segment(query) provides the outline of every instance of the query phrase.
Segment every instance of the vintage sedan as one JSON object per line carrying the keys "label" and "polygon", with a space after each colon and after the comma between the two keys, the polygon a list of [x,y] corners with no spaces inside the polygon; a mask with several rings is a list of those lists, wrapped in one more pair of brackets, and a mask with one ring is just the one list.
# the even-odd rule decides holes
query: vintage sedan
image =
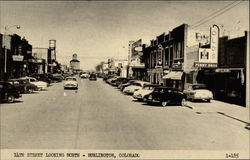
{"label": "vintage sedan", "polygon": [[132,94],[136,91],[140,89],[146,85],[150,83],[148,82],[140,81],[136,81],[134,82],[130,85],[124,88],[123,92],[127,94]]}
{"label": "vintage sedan", "polygon": [[127,81],[125,81],[118,86],[118,90],[119,88],[122,92],[124,88],[130,85],[136,81],[137,80],[133,80],[131,79]]}
{"label": "vintage sedan", "polygon": [[84,78],[85,79],[89,78],[89,76],[90,76],[88,72],[81,72],[79,75],[80,78]]}
{"label": "vintage sedan", "polygon": [[153,92],[145,96],[146,100],[147,98],[147,103],[160,103],[164,108],[166,105],[173,104],[180,104],[181,106],[185,106],[186,104],[186,97],[182,92],[175,88],[165,87],[156,87]]}
{"label": "vintage sedan", "polygon": [[94,81],[98,80],[97,79],[97,78],[96,74],[92,74],[94,73],[90,74],[89,79],[89,80]]}
{"label": "vintage sedan", "polygon": [[78,83],[75,77],[68,77],[65,79],[64,86],[63,84],[64,89],[78,89]]}
{"label": "vintage sedan", "polygon": [[134,92],[133,97],[133,98],[138,100],[139,101],[146,101],[146,100],[145,96],[153,92],[154,88],[159,87],[161,86],[157,84],[146,84],[144,87]]}
{"label": "vintage sedan", "polygon": [[8,82],[1,82],[0,80],[0,101],[7,101],[9,103],[13,103],[15,100],[16,99],[21,97],[21,95],[18,91],[13,85]]}
{"label": "vintage sedan", "polygon": [[21,83],[18,79],[9,79],[7,82],[11,84],[21,93],[27,93],[27,89],[25,84]]}
{"label": "vintage sedan", "polygon": [[189,85],[187,89],[182,92],[186,95],[187,99],[192,101],[197,100],[204,100],[208,102],[210,102],[211,99],[213,99],[213,93],[207,89],[205,85],[203,84],[191,84],[193,85]]}
{"label": "vintage sedan", "polygon": [[36,78],[30,77],[23,77],[19,79],[26,80],[30,83],[36,85],[38,88],[38,90],[42,90],[47,89],[48,85],[48,83],[42,81],[38,81]]}

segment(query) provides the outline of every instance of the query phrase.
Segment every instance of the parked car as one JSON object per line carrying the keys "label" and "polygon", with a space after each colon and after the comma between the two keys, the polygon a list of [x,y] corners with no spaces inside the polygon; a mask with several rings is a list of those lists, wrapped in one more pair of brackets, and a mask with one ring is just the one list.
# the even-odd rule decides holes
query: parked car
{"label": "parked car", "polygon": [[210,102],[211,99],[213,99],[213,93],[207,89],[205,84],[191,84],[193,85],[189,85],[187,89],[182,92],[186,95],[187,99],[192,101],[197,100],[205,100],[209,102]]}
{"label": "parked car", "polygon": [[31,77],[21,77],[20,79],[26,80],[32,84],[36,85],[38,88],[38,90],[42,90],[47,88],[48,87],[48,83],[41,81],[39,81],[35,78]]}
{"label": "parked car", "polygon": [[97,79],[97,78],[96,74],[90,74],[89,79],[89,80],[93,80],[96,81]]}
{"label": "parked car", "polygon": [[18,79],[16,80],[18,80],[20,84],[24,84],[26,88],[26,93],[31,93],[38,90],[38,87],[35,85],[26,80]]}
{"label": "parked car", "polygon": [[18,79],[9,79],[7,82],[11,84],[21,93],[27,93],[27,89],[25,84],[21,83],[20,82]]}
{"label": "parked car", "polygon": [[78,89],[78,83],[75,77],[68,77],[65,79],[64,86],[63,84],[64,89]]}
{"label": "parked car", "polygon": [[15,100],[16,99],[21,97],[21,95],[15,87],[11,84],[7,82],[0,82],[0,101],[7,101],[9,103],[13,103]]}
{"label": "parked car", "polygon": [[113,86],[118,86],[124,81],[128,79],[124,77],[118,77],[114,82]]}
{"label": "parked car", "polygon": [[119,78],[117,77],[112,77],[108,79],[107,78],[106,82],[111,85],[115,85],[115,81]]}
{"label": "parked car", "polygon": [[147,103],[160,103],[163,107],[170,104],[181,104],[179,105],[184,106],[186,103],[186,97],[182,92],[175,88],[165,87],[158,87],[154,88],[153,92],[145,96]]}
{"label": "parked car", "polygon": [[52,82],[63,82],[61,81],[65,78],[60,74],[53,74],[47,73],[46,76],[47,74],[48,78],[52,80]]}
{"label": "parked car", "polygon": [[52,83],[52,79],[49,78],[47,74],[34,74],[30,75],[30,77],[34,77],[35,78],[39,81],[43,81],[49,84]]}
{"label": "parked car", "polygon": [[146,101],[145,96],[153,92],[154,88],[159,87],[161,86],[157,84],[146,84],[145,86],[138,90],[134,92],[133,97],[133,98],[138,100],[139,101]]}
{"label": "parked car", "polygon": [[107,81],[107,79],[115,77],[115,75],[104,75],[103,78],[104,81]]}
{"label": "parked car", "polygon": [[126,81],[118,86],[118,87],[122,92],[124,88],[130,85],[137,80],[128,80],[130,81]]}
{"label": "parked car", "polygon": [[132,94],[136,91],[140,89],[146,85],[150,83],[148,82],[140,81],[136,81],[134,82],[130,85],[124,88],[123,91],[124,93],[128,94]]}

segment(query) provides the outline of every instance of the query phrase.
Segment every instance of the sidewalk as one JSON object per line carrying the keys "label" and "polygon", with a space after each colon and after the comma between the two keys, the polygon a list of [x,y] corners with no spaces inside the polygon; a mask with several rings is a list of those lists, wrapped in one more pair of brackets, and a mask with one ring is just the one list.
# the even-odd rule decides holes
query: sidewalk
{"label": "sidewalk", "polygon": [[249,123],[249,114],[250,116],[249,108],[233,104],[227,103],[220,101],[215,100],[211,100],[211,103],[201,102],[187,102],[188,107],[192,108],[195,112],[216,112],[219,114],[221,114],[242,122],[245,123]]}

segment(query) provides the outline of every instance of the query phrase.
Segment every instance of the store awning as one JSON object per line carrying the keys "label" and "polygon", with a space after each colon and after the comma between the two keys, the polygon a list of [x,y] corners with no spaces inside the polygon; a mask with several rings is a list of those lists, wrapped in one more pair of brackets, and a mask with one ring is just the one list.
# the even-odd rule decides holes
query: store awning
{"label": "store awning", "polygon": [[173,71],[168,74],[164,76],[163,75],[163,79],[170,79],[177,80],[181,80],[183,73],[184,72],[179,72],[181,71],[177,72]]}

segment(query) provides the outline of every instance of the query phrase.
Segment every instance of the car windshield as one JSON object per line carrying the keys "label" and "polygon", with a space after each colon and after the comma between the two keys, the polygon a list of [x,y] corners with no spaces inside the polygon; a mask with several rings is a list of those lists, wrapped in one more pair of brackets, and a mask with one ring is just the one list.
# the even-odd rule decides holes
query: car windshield
{"label": "car windshield", "polygon": [[152,86],[147,86],[147,85],[143,87],[143,89],[148,90],[153,90],[155,88]]}
{"label": "car windshield", "polygon": [[31,82],[37,82],[39,80],[34,79],[30,79]]}
{"label": "car windshield", "polygon": [[76,81],[76,78],[67,78],[66,81]]}

